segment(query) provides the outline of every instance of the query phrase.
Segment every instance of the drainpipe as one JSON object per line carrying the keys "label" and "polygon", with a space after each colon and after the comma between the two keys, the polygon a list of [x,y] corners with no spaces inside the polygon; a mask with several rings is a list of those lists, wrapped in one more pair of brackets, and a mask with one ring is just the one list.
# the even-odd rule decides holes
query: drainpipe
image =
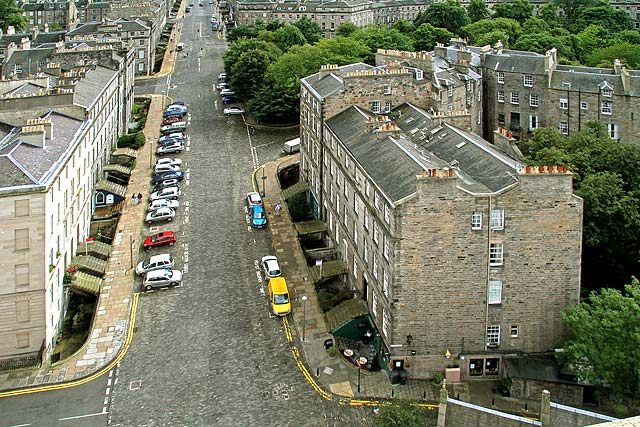
{"label": "drainpipe", "polygon": [[487,336],[486,332],[488,328],[489,307],[488,298],[489,292],[490,270],[490,247],[492,234],[491,229],[492,196],[490,194],[488,197],[488,207],[487,230],[487,255],[486,272],[485,295],[485,327],[483,332],[484,348],[485,353],[488,349],[487,342]]}

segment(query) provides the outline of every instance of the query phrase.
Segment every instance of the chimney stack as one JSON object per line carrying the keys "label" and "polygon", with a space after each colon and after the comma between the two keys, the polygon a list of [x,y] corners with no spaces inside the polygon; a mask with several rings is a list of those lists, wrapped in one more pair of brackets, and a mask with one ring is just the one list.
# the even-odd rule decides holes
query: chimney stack
{"label": "chimney stack", "polygon": [[20,41],[20,49],[23,50],[29,50],[31,46],[30,43],[30,39],[27,37],[23,37]]}
{"label": "chimney stack", "polygon": [[45,127],[42,125],[36,125],[30,126],[26,125],[21,130],[20,139],[26,143],[33,146],[42,148],[46,148],[45,139]]}
{"label": "chimney stack", "polygon": [[50,118],[37,118],[35,119],[28,119],[25,124],[28,126],[33,126],[42,125],[45,130],[45,139],[53,139],[53,129],[52,122]]}

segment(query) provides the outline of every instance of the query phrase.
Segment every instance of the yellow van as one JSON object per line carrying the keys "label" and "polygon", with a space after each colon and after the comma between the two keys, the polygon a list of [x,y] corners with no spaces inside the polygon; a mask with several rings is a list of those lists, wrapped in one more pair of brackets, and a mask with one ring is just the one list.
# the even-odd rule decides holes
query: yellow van
{"label": "yellow van", "polygon": [[270,303],[273,313],[277,316],[285,316],[291,313],[291,305],[287,285],[285,279],[281,277],[270,278],[268,285]]}

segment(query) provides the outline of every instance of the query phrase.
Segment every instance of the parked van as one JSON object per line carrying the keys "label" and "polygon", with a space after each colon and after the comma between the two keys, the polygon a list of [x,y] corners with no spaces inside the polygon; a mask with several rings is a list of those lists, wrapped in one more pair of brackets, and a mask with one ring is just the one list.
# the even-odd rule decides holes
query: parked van
{"label": "parked van", "polygon": [[296,153],[300,151],[300,139],[299,137],[286,142],[285,141],[282,151],[283,154],[288,155]]}
{"label": "parked van", "polygon": [[270,302],[273,313],[277,316],[285,316],[291,313],[291,306],[290,299],[286,282],[283,277],[275,277],[270,279],[268,283],[269,297]]}
{"label": "parked van", "polygon": [[176,50],[178,51],[182,51],[184,48],[184,44],[185,43],[181,42],[176,45]]}
{"label": "parked van", "polygon": [[161,133],[164,135],[180,131],[182,131],[187,128],[186,127],[186,122],[182,121],[181,122],[177,122],[166,125],[161,127]]}

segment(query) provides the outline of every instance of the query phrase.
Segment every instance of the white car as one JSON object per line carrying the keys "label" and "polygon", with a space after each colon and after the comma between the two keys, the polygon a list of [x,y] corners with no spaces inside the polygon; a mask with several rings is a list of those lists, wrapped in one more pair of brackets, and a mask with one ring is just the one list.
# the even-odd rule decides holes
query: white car
{"label": "white car", "polygon": [[184,146],[182,143],[178,142],[174,142],[168,144],[162,145],[157,148],[156,152],[158,155],[171,154],[183,152]]}
{"label": "white car", "polygon": [[156,210],[151,211],[147,213],[145,220],[149,225],[159,222],[165,222],[163,221],[171,222],[176,214],[175,210],[171,208],[167,207],[163,207]]}
{"label": "white car", "polygon": [[166,141],[177,139],[185,139],[186,137],[185,133],[179,132],[176,132],[162,136],[158,139],[158,143],[162,144]]}
{"label": "white car", "polygon": [[217,78],[219,79],[217,80],[225,80],[226,78],[226,73],[222,72],[224,73],[220,73]]}
{"label": "white car", "polygon": [[269,255],[262,257],[261,264],[265,274],[265,278],[269,279],[274,277],[278,277],[282,274],[277,257]]}
{"label": "white car", "polygon": [[181,194],[179,187],[168,187],[161,190],[151,193],[150,198],[151,201],[162,199],[177,199]]}
{"label": "white car", "polygon": [[174,260],[171,254],[160,254],[149,257],[150,259],[140,262],[136,267],[136,274],[141,275],[146,274],[147,272],[164,268],[172,268],[174,265]]}
{"label": "white car", "polygon": [[155,173],[174,172],[180,171],[180,166],[178,165],[173,164],[169,163],[160,163],[155,165],[154,170]]}
{"label": "white car", "polygon": [[262,200],[260,194],[257,192],[248,192],[246,196],[246,202],[249,208],[253,206],[263,205],[262,204]]}
{"label": "white car", "polygon": [[180,202],[176,200],[168,199],[158,199],[150,202],[148,206],[148,210],[150,211],[154,211],[163,208],[171,208],[175,210],[176,209],[180,206]]}
{"label": "white car", "polygon": [[237,107],[232,107],[228,108],[225,108],[224,110],[224,114],[227,115],[240,115],[245,113],[245,111],[243,108]]}
{"label": "white car", "polygon": [[169,157],[165,158],[161,158],[156,161],[156,166],[162,164],[168,164],[175,165],[179,166],[182,165],[182,160],[177,158]]}

